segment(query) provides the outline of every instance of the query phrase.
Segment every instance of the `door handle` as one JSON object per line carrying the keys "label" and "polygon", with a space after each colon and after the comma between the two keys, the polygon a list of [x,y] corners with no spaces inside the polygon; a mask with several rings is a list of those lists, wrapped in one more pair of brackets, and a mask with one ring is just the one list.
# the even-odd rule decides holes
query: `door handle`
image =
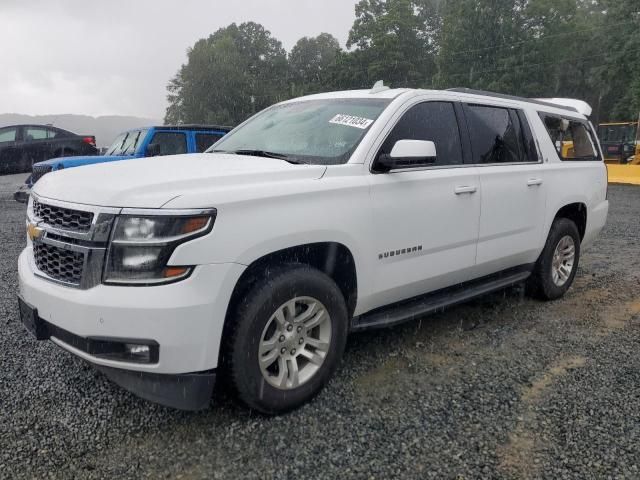
{"label": "door handle", "polygon": [[467,194],[472,194],[476,193],[477,189],[477,187],[473,186],[459,186],[455,188],[454,192],[456,195]]}
{"label": "door handle", "polygon": [[542,179],[536,178],[532,178],[527,181],[527,186],[531,187],[532,186],[537,186],[542,185],[543,181]]}

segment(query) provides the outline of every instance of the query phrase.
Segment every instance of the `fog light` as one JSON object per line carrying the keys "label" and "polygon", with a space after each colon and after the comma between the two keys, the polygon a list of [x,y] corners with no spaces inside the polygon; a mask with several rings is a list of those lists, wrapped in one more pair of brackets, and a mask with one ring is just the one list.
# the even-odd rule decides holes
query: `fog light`
{"label": "fog light", "polygon": [[126,352],[131,359],[136,359],[134,360],[149,363],[151,360],[151,351],[150,346],[146,345],[132,344],[125,344],[124,347]]}

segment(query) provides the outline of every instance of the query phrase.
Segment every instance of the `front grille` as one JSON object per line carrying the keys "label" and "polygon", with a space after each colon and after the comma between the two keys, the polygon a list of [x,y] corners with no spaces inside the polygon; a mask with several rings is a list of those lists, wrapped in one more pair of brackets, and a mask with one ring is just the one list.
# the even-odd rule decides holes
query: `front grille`
{"label": "front grille", "polygon": [[80,285],[84,263],[84,254],[60,248],[49,244],[39,243],[34,243],[33,248],[35,262],[38,269],[43,273],[55,280],[74,285]]}
{"label": "front grille", "polygon": [[93,213],[54,206],[41,203],[34,199],[33,204],[33,211],[35,216],[47,225],[57,228],[69,231],[82,232],[89,232],[93,219]]}
{"label": "front grille", "polygon": [[52,171],[52,165],[48,164],[44,165],[35,164],[32,171],[31,180],[32,185],[36,183],[42,176]]}

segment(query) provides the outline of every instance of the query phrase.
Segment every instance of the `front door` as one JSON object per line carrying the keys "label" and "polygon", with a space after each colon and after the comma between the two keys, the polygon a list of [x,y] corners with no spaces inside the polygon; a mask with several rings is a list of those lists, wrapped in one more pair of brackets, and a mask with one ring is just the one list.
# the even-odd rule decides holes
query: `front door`
{"label": "front door", "polygon": [[437,159],[433,166],[411,168],[383,173],[373,173],[370,177],[372,206],[375,237],[371,240],[376,246],[375,307],[412,297],[458,283],[468,278],[474,268],[479,224],[481,192],[477,169],[471,166],[464,166],[460,132],[453,102],[423,102],[410,107],[400,119],[383,144],[378,155],[389,154],[397,140],[432,140],[436,146]]}

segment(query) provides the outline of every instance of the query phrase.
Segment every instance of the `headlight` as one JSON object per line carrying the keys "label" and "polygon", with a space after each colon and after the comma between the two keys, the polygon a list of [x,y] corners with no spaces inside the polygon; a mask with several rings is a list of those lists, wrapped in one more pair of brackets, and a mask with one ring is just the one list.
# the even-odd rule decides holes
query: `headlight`
{"label": "headlight", "polygon": [[206,234],[212,229],[216,214],[215,210],[179,212],[174,211],[153,215],[131,213],[128,209],[124,215],[117,216],[107,257],[104,275],[104,284],[115,284],[154,285],[174,282],[186,278],[193,270],[193,266],[168,266],[169,259],[178,245]]}
{"label": "headlight", "polygon": [[29,195],[28,201],[27,204],[27,219],[31,219],[33,216],[33,199],[32,195]]}

